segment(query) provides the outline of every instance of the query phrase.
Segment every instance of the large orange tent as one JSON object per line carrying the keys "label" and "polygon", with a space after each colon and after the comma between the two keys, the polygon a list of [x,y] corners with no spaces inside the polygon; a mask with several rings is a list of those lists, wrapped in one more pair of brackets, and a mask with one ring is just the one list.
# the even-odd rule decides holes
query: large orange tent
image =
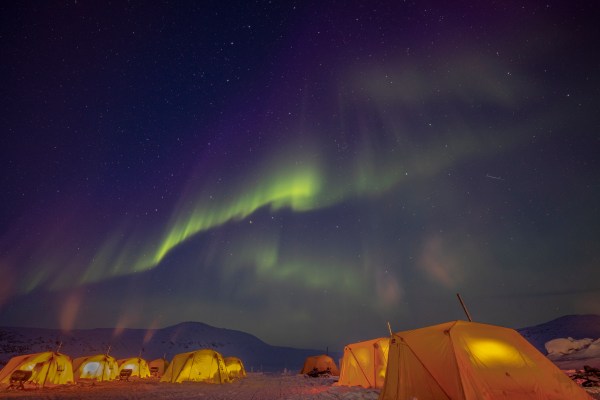
{"label": "large orange tent", "polygon": [[75,379],[93,379],[99,381],[108,381],[116,379],[118,377],[119,371],[118,363],[114,357],[104,354],[98,354],[98,355],[76,358],[73,362],[74,373]]}
{"label": "large orange tent", "polygon": [[332,375],[339,376],[339,370],[333,359],[327,355],[323,355],[311,356],[307,357],[300,373],[305,374],[315,371],[321,373],[327,372]]}
{"label": "large orange tent", "polygon": [[229,378],[231,379],[245,377],[246,373],[244,366],[242,362],[239,358],[235,357],[225,357],[224,360],[226,366],[229,373]]}
{"label": "large orange tent", "polygon": [[395,333],[392,337],[385,383],[380,394],[379,400],[408,400],[412,399],[427,400],[473,400],[477,399],[512,400],[532,399],[541,400],[591,400],[586,392],[571,380],[550,361],[513,329],[472,322],[454,321],[424,328]]}
{"label": "large orange tent", "polygon": [[383,387],[387,365],[390,338],[379,338],[371,340],[350,344],[345,347],[343,356],[340,367],[340,378],[337,384],[347,386],[361,386],[365,388],[379,388]]}
{"label": "large orange tent", "polygon": [[149,368],[147,361],[139,357],[132,357],[134,358],[122,359],[117,361],[119,368],[119,373],[125,369],[131,369],[131,376],[136,376],[142,378],[146,378],[151,376]]}
{"label": "large orange tent", "polygon": [[213,350],[207,349],[203,349],[192,352],[177,354],[170,363],[160,381],[167,382],[180,383],[184,381],[200,381],[212,383],[224,383],[230,381],[228,372],[221,354]]}
{"label": "large orange tent", "polygon": [[51,351],[19,356],[11,358],[4,368],[0,371],[0,383],[9,384],[12,373],[17,370],[32,371],[31,377],[26,381],[42,387],[47,386],[72,383],[74,382],[73,369],[71,358],[63,354]]}

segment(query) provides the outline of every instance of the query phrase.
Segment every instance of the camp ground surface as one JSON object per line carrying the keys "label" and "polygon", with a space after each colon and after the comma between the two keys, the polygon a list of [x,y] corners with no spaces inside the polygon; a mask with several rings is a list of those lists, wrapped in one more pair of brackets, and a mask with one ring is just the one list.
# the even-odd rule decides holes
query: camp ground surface
{"label": "camp ground surface", "polygon": [[372,389],[354,388],[333,386],[334,380],[329,378],[308,378],[301,375],[284,375],[253,373],[248,373],[246,377],[226,384],[215,384],[200,382],[168,383],[160,382],[156,379],[133,379],[129,382],[121,381],[108,381],[82,385],[60,386],[50,389],[39,389],[0,391],[0,398],[14,398],[44,400],[55,399],[73,399],[96,400],[120,399],[124,400],[149,399],[173,399],[184,400],[188,399],[221,400],[231,399],[242,400],[293,400],[316,399],[373,400],[378,398],[379,392]]}
{"label": "camp ground surface", "polygon": [[[248,373],[247,377],[227,384],[212,384],[200,382],[170,383],[161,383],[156,379],[133,379],[129,382],[117,381],[97,382],[93,384],[61,386],[53,388],[0,391],[0,399],[11,398],[45,400],[73,399],[94,400],[106,400],[110,399],[123,400],[153,399],[186,400],[190,399],[217,400],[235,399],[240,400],[301,400],[305,399],[328,400],[377,400],[379,395],[379,390],[356,387],[334,386],[334,379],[326,378],[307,378],[301,375],[285,375]],[[592,398],[600,400],[600,388],[588,392]]]}

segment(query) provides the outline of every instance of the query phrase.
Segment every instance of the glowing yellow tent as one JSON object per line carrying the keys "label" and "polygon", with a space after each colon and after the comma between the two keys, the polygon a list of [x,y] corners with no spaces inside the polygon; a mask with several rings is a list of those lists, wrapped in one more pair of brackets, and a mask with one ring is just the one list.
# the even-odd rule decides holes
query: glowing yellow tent
{"label": "glowing yellow tent", "polygon": [[46,386],[73,383],[73,368],[71,358],[64,354],[53,352],[45,352],[33,354],[13,357],[0,372],[0,383],[9,384],[12,373],[17,370],[33,371],[27,382],[33,383],[42,387]]}
{"label": "glowing yellow tent", "polygon": [[348,386],[361,386],[365,388],[380,388],[384,385],[390,338],[379,338],[375,339],[356,343],[345,346],[343,358],[340,367],[340,378],[337,384]]}
{"label": "glowing yellow tent", "polygon": [[442,400],[446,399],[459,400],[491,399],[498,400],[532,399],[557,400],[591,400],[588,395],[518,333],[512,329],[472,322],[454,321],[424,328],[395,333],[390,344],[389,357],[385,383],[380,394],[379,400]]}
{"label": "glowing yellow tent", "polygon": [[151,361],[148,364],[149,369],[152,376],[161,377],[163,376],[169,364],[167,360],[163,358],[159,358]]}
{"label": "glowing yellow tent", "polygon": [[74,373],[75,379],[94,379],[100,381],[108,381],[116,379],[119,373],[119,368],[116,360],[111,356],[102,354],[92,356],[76,358],[73,362]]}
{"label": "glowing yellow tent", "polygon": [[244,366],[242,362],[239,358],[235,357],[225,357],[224,360],[226,366],[229,373],[229,378],[231,379],[238,378],[246,376],[246,372]]}
{"label": "glowing yellow tent", "polygon": [[192,352],[179,354],[174,357],[160,381],[167,382],[180,383],[184,381],[200,381],[212,383],[224,383],[230,381],[228,372],[221,354],[213,350],[205,349]]}
{"label": "glowing yellow tent", "polygon": [[326,355],[319,355],[317,356],[310,356],[305,359],[304,365],[300,373],[305,374],[315,371],[322,373],[328,372],[332,375],[339,376],[339,371],[336,364],[332,358]]}
{"label": "glowing yellow tent", "polygon": [[119,368],[119,373],[124,369],[131,369],[132,371],[131,376],[137,376],[141,378],[146,378],[151,376],[149,368],[147,361],[139,357],[133,357],[135,358],[122,359],[117,361]]}

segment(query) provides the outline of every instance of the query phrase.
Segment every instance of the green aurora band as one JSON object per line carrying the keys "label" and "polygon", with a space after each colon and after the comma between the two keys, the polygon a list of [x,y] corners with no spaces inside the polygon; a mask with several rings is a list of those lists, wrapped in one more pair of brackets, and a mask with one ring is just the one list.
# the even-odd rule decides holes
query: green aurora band
{"label": "green aurora band", "polygon": [[[28,292],[48,282],[51,289],[55,289],[101,281],[108,278],[146,271],[156,267],[175,248],[194,236],[231,222],[244,220],[260,209],[268,207],[272,213],[285,209],[304,213],[333,206],[354,199],[380,196],[398,189],[404,182],[432,177],[446,169],[471,159],[490,155],[519,144],[531,127],[524,121],[499,124],[494,128],[502,139],[502,149],[487,134],[482,138],[477,131],[483,128],[480,122],[468,122],[455,113],[435,140],[424,141],[407,134],[410,127],[403,123],[402,116],[412,112],[435,91],[442,88],[449,94],[456,85],[452,78],[469,82],[447,102],[464,103],[468,95],[506,112],[521,106],[516,85],[502,88],[489,76],[501,73],[483,68],[469,76],[451,76],[441,81],[430,81],[426,73],[418,73],[414,68],[396,75],[399,85],[382,87],[381,71],[372,71],[371,80],[350,83],[352,87],[366,87],[365,97],[375,99],[366,106],[363,99],[341,102],[341,135],[353,131],[356,138],[351,144],[352,154],[343,161],[332,165],[328,160],[335,151],[318,139],[329,137],[326,132],[312,132],[313,145],[272,149],[271,154],[278,155],[255,170],[233,177],[246,184],[228,186],[226,190],[205,186],[200,189],[191,185],[180,197],[180,202],[162,231],[139,232],[137,227],[123,223],[94,253],[83,274],[75,272],[80,268],[72,266],[50,278],[51,266],[38,268],[34,279],[29,279],[22,291]],[[292,277],[310,287],[328,283],[314,282],[302,272],[315,263],[283,259],[275,247],[275,241],[261,248],[268,248],[263,257],[255,255],[244,257],[260,274],[276,280]],[[400,111],[397,117],[391,117],[384,107],[391,102]],[[355,123],[362,113],[365,120],[375,115],[377,124]]]}

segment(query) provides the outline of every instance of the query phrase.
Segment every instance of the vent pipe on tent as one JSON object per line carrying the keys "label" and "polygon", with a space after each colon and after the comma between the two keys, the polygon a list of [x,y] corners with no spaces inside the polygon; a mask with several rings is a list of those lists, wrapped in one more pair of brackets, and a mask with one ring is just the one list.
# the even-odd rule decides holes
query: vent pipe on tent
{"label": "vent pipe on tent", "polygon": [[457,292],[457,296],[460,303],[470,323],[471,321],[472,323],[472,319],[470,314],[460,294],[458,293]]}

